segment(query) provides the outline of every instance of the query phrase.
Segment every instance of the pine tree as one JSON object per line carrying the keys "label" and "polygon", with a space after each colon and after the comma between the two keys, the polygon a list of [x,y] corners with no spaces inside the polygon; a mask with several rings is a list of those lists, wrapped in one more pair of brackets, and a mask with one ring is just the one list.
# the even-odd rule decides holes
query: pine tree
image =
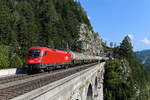
{"label": "pine tree", "polygon": [[132,51],[132,46],[131,41],[129,37],[130,36],[125,36],[125,37],[122,42],[120,46],[120,52],[119,53],[121,57],[124,57],[128,60],[132,58],[133,58],[134,54],[133,49]]}
{"label": "pine tree", "polygon": [[110,48],[113,48],[113,42],[110,42]]}
{"label": "pine tree", "polygon": [[[25,57],[25,53],[29,47],[34,46],[38,46],[39,44],[50,45],[50,47],[58,49],[70,50],[75,51],[82,51],[82,41],[79,41],[79,37],[80,31],[79,33],[79,28],[82,23],[84,23],[88,25],[88,27],[91,27],[87,16],[86,13],[83,8],[82,8],[80,3],[73,0],[21,0],[0,0],[0,45],[5,45],[9,46],[11,49],[10,51],[9,49],[10,57],[14,55],[19,55],[19,58],[20,56],[23,61]],[[16,60],[18,59],[17,57]]]}
{"label": "pine tree", "polygon": [[11,30],[10,25],[10,20],[11,22],[10,15],[10,10],[5,4],[0,2],[0,44],[4,44],[8,45],[9,44],[9,40],[10,34],[9,34]]}
{"label": "pine tree", "polygon": [[40,43],[46,45],[54,45],[50,43],[55,43],[53,42],[49,42],[47,41],[52,41],[56,39],[57,35],[56,22],[58,19],[56,11],[54,5],[52,1],[48,2],[44,2],[43,4],[39,9],[39,20],[41,25],[42,31],[40,34],[40,41],[41,39]]}

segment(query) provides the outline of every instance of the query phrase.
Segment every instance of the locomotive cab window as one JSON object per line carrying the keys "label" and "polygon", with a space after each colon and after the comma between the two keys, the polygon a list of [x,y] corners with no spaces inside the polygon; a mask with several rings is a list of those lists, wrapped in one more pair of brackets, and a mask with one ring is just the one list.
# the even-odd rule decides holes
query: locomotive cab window
{"label": "locomotive cab window", "polygon": [[41,50],[35,49],[31,49],[33,50],[29,50],[28,58],[38,58],[40,55]]}
{"label": "locomotive cab window", "polygon": [[46,56],[47,54],[46,50],[43,56]]}

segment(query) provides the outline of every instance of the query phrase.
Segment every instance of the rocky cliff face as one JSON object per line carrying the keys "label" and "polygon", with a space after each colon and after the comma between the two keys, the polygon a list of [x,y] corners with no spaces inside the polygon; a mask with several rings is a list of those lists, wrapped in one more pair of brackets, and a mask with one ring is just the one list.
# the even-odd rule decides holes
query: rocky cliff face
{"label": "rocky cliff face", "polygon": [[130,69],[129,64],[126,60],[122,59],[120,63],[120,65],[118,69],[119,75],[120,75],[120,79],[122,79],[122,81],[129,83],[130,82],[130,78],[131,68]]}
{"label": "rocky cliff face", "polygon": [[83,49],[85,54],[94,55],[99,55],[103,53],[103,48],[101,44],[101,40],[102,40],[100,36],[99,37],[98,33],[95,33],[92,29],[88,29],[90,28],[86,25],[85,24],[81,24],[80,29],[80,39],[78,39],[82,41],[82,43]]}

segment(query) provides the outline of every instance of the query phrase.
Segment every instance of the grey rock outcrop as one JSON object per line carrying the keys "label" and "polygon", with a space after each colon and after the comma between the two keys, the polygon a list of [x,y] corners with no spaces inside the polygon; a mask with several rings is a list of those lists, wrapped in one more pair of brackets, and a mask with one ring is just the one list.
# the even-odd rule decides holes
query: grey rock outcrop
{"label": "grey rock outcrop", "polygon": [[80,29],[80,39],[78,40],[82,41],[82,45],[84,52],[84,54],[93,55],[101,55],[103,52],[103,48],[101,44],[102,39],[101,38],[98,34],[99,33],[95,33],[92,29],[88,29],[90,28],[86,25],[84,24],[81,24]]}
{"label": "grey rock outcrop", "polygon": [[118,72],[119,72],[121,77],[120,78],[125,82],[126,82],[130,83],[130,76],[131,70],[127,61],[123,59],[122,59],[120,63],[120,68],[119,66]]}

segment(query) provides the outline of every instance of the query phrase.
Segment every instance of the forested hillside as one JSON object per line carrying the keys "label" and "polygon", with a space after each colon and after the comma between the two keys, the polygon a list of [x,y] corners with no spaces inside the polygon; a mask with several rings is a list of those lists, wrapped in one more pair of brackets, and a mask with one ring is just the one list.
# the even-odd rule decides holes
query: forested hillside
{"label": "forested hillside", "polygon": [[147,71],[136,59],[136,57],[132,49],[132,45],[129,37],[127,35],[122,42],[121,45],[112,49],[114,54],[112,55],[116,58],[115,59],[107,62],[105,66],[104,85],[104,100],[149,100],[150,98],[150,93],[149,89],[150,83],[149,85],[150,79],[150,72]]}
{"label": "forested hillside", "polygon": [[25,57],[25,53],[29,47],[34,46],[44,45],[48,45],[52,48],[58,49],[69,50],[80,52],[82,51],[82,41],[79,40],[79,28],[82,23],[86,24],[89,29],[92,29],[91,25],[85,11],[84,11],[79,2],[75,2],[74,0],[0,0],[0,68],[15,67],[21,66]]}
{"label": "forested hillside", "polygon": [[150,50],[142,50],[144,51],[140,51],[136,52],[136,56],[138,61],[146,68],[149,70],[150,70]]}

